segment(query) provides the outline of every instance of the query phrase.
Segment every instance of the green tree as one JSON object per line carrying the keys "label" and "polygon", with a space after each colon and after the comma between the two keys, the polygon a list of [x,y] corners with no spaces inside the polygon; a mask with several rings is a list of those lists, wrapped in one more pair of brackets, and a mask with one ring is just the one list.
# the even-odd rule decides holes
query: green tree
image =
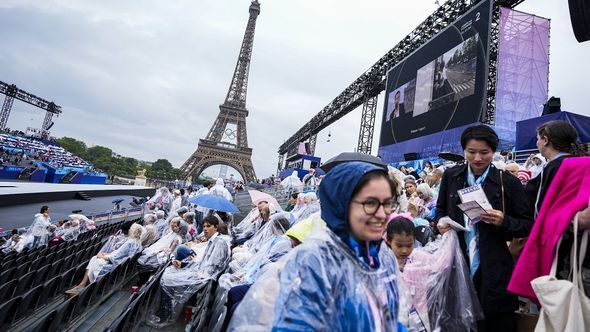
{"label": "green tree", "polygon": [[85,159],[85,158],[87,151],[87,147],[85,143],[69,137],[64,137],[57,139],[57,141],[60,145],[62,147],[73,154]]}
{"label": "green tree", "polygon": [[101,146],[97,145],[87,149],[87,155],[88,161],[94,162],[97,160],[109,160],[112,156],[112,150],[108,148]]}

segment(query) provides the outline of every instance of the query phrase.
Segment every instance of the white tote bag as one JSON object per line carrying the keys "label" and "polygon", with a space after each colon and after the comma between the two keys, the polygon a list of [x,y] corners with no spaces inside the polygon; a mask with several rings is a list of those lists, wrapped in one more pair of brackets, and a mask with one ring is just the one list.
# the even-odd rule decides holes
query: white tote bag
{"label": "white tote bag", "polygon": [[539,277],[530,282],[539,301],[542,306],[535,332],[575,332],[590,331],[590,300],[584,293],[581,277],[581,266],[585,256],[588,243],[588,231],[585,231],[582,237],[580,254],[577,256],[578,242],[578,214],[575,215],[574,222],[574,244],[571,253],[571,270],[572,281],[566,280],[557,280],[556,274],[558,256],[556,252],[552,265],[550,275]]}

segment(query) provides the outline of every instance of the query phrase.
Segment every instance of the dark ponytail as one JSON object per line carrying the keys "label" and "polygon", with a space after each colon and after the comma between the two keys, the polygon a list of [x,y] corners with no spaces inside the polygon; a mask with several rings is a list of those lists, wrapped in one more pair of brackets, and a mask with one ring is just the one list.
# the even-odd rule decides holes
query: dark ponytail
{"label": "dark ponytail", "polygon": [[554,120],[542,124],[537,130],[538,135],[541,137],[546,137],[548,141],[554,149],[560,152],[571,153],[572,155],[581,156],[587,155],[587,148],[577,142],[578,138],[578,134],[575,128],[568,122],[560,120]]}

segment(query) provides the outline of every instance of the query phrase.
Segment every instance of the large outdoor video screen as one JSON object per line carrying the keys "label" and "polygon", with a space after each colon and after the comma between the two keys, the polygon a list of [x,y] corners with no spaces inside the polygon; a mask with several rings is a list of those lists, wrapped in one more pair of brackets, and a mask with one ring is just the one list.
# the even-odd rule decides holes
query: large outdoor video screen
{"label": "large outdoor video screen", "polygon": [[385,146],[479,121],[486,106],[486,90],[488,67],[488,46],[491,15],[491,1],[487,0],[477,5],[460,18],[406,58],[388,72],[380,141],[380,146]]}

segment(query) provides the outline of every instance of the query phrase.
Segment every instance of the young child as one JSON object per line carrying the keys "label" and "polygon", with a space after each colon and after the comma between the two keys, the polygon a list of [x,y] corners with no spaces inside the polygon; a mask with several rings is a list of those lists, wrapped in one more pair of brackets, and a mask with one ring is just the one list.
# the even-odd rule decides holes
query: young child
{"label": "young child", "polygon": [[403,217],[399,216],[393,219],[388,223],[386,231],[386,239],[398,262],[400,270],[403,271],[407,259],[413,251],[415,242],[415,230],[413,222]]}

